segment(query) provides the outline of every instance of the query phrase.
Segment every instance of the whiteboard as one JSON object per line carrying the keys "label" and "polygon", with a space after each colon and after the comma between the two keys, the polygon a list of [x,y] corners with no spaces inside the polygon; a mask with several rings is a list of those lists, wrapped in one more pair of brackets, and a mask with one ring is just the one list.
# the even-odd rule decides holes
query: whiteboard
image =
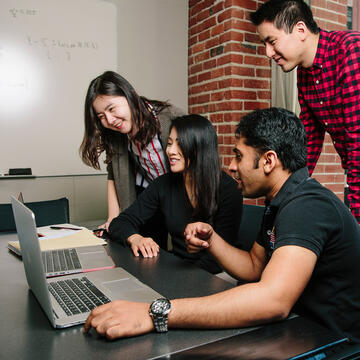
{"label": "whiteboard", "polygon": [[0,173],[7,173],[9,168],[24,167],[31,167],[34,175],[60,175],[91,174],[97,172],[82,163],[78,151],[83,135],[84,127],[83,123],[84,101],[88,85],[92,79],[106,70],[117,70],[117,9],[114,3],[98,0],[0,0]]}

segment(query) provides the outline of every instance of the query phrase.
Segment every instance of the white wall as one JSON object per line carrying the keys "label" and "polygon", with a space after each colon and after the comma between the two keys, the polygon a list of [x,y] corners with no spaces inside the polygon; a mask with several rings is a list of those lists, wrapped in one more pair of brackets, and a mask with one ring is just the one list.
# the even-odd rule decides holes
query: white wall
{"label": "white wall", "polygon": [[[186,111],[188,94],[187,87],[187,74],[188,2],[184,0],[105,0],[117,5],[117,17],[118,69],[109,69],[116,70],[132,84],[140,95],[159,100],[168,100]],[[24,192],[25,201],[36,201],[53,199],[63,196],[69,197],[71,220],[75,222],[96,219],[103,219],[107,217],[106,204],[106,175],[83,176],[37,177],[33,179],[20,179],[8,180],[0,179],[0,203],[8,203],[10,195],[16,195],[20,191]],[[10,151],[21,157],[17,150],[16,144],[12,142],[6,146],[0,157],[0,172],[4,172],[3,165],[6,154]],[[8,141],[8,135],[0,131],[0,143]],[[56,131],[41,135],[51,138],[58,136]],[[82,140],[80,136],[75,140],[71,140],[77,148]],[[4,124],[6,118],[0,118],[0,123]],[[60,147],[57,152],[63,153]],[[27,163],[20,167],[28,167]],[[25,128],[24,132],[30,130]]]}

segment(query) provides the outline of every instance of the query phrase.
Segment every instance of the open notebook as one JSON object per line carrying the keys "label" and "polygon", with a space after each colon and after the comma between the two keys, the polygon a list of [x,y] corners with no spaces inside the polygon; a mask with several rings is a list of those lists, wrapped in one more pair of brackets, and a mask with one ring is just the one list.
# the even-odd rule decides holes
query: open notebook
{"label": "open notebook", "polygon": [[[50,226],[46,226],[37,228],[37,232],[39,237],[40,248],[42,251],[69,248],[73,247],[92,246],[105,245],[106,241],[94,235],[93,232],[85,228],[80,227],[70,224],[57,224],[57,226],[61,227],[65,227],[80,228],[77,231],[73,230],[62,229],[58,230],[53,229],[52,230]],[[21,257],[21,247],[19,241],[8,241],[8,248],[15,253]]]}

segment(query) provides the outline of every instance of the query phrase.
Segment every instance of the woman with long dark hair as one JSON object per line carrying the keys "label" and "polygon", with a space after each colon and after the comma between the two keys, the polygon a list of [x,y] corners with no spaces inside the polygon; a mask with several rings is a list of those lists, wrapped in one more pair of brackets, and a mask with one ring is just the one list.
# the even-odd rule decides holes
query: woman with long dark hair
{"label": "woman with long dark hair", "polygon": [[189,254],[186,250],[184,231],[186,225],[191,222],[200,221],[210,223],[224,239],[233,245],[237,245],[237,235],[242,213],[242,195],[235,180],[221,170],[216,132],[210,121],[200,115],[188,115],[172,119],[166,151],[170,166],[170,172],[155,179],[132,205],[111,222],[109,229],[109,234],[111,239],[130,246],[135,256],[151,257],[158,255],[159,247],[153,238],[140,235],[139,230],[144,223],[153,216],[155,212],[160,210],[165,220],[162,226],[170,233],[172,242],[172,250],[175,254],[192,262],[212,273],[219,273],[221,269],[214,259],[206,252],[201,252],[194,254]]}
{"label": "woman with long dark hair", "polygon": [[[114,217],[118,216],[121,210],[127,208],[135,199],[137,194],[141,193],[155,178],[167,172],[169,168],[165,154],[165,148],[171,119],[184,113],[168,103],[139,96],[131,84],[123,77],[112,71],[107,71],[92,80],[88,88],[85,101],[85,130],[83,139],[80,149],[81,156],[84,163],[96,169],[100,169],[99,157],[105,150],[108,175],[108,218],[105,224],[99,226],[108,229],[109,224]],[[163,234],[161,242],[166,242],[167,234]],[[147,234],[151,230],[143,228],[143,233]],[[159,218],[155,216],[152,223]]]}

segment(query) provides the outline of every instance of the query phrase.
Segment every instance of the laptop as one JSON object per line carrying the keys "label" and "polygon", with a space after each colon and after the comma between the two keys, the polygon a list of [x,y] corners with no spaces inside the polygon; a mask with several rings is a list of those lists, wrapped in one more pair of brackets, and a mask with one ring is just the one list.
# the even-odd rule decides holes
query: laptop
{"label": "laptop", "polygon": [[15,198],[11,197],[12,206],[18,235],[22,252],[23,263],[28,284],[48,318],[54,328],[63,328],[84,323],[90,312],[96,306],[118,299],[133,301],[150,302],[162,296],[140,281],[122,268],[114,268],[79,274],[67,275],[59,277],[46,278],[42,258],[39,242],[36,230],[35,217],[33,212]]}
{"label": "laptop", "polygon": [[[46,277],[50,277],[87,272],[112,268],[116,266],[102,245],[95,245],[93,246],[77,247],[71,248],[42,251],[42,260]],[[25,205],[24,202],[24,198],[22,192],[20,191],[17,197],[18,201]]]}
{"label": "laptop", "polygon": [[107,253],[103,245],[97,245],[95,246],[87,246],[75,248],[61,249],[43,251],[41,252],[44,269],[46,277],[51,277],[72,274],[88,272],[113,268],[115,267],[115,265],[111,258]]}

